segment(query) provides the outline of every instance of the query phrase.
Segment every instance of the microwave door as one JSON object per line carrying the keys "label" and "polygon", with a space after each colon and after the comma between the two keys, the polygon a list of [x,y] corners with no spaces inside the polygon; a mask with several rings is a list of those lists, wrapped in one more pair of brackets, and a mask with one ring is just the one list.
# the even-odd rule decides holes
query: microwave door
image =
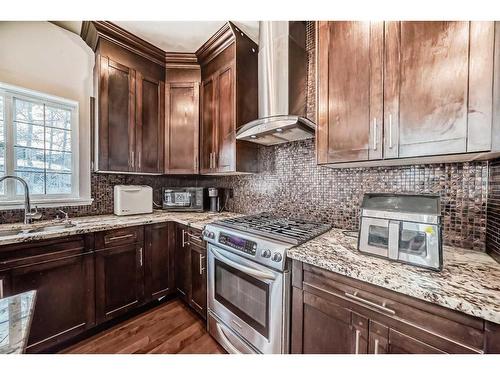
{"label": "microwave door", "polygon": [[360,250],[364,252],[384,257],[388,257],[389,247],[389,220],[376,218],[364,217],[362,220],[360,235]]}
{"label": "microwave door", "polygon": [[399,260],[405,262],[426,267],[429,267],[437,269],[440,265],[440,257],[438,228],[434,225],[423,224],[419,223],[408,223],[406,222],[402,224],[399,248]]}

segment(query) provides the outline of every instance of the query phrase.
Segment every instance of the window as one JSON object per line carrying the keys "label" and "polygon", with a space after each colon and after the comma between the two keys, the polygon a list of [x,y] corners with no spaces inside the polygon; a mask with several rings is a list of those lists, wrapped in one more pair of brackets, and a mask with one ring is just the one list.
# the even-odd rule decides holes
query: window
{"label": "window", "polygon": [[[78,103],[68,100],[3,84],[0,83],[0,176],[13,175],[23,178],[28,184],[32,200],[36,203],[52,202],[62,204],[80,198],[79,174],[78,113]],[[23,200],[24,191],[22,185],[14,180],[6,180],[0,187],[0,205],[15,204]]]}

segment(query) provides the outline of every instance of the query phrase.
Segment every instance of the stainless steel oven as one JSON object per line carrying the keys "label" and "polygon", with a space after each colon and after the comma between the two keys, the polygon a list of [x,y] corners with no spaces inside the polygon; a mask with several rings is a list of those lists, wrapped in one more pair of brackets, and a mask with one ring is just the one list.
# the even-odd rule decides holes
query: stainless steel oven
{"label": "stainless steel oven", "polygon": [[238,352],[282,353],[288,351],[288,319],[284,319],[284,309],[289,303],[289,272],[280,272],[259,264],[219,247],[208,244],[208,304],[209,312],[216,318],[212,323],[215,327],[217,335],[228,344],[234,346],[240,344],[234,338],[227,334],[227,328],[234,332],[248,344],[245,350],[241,350],[241,343]]}

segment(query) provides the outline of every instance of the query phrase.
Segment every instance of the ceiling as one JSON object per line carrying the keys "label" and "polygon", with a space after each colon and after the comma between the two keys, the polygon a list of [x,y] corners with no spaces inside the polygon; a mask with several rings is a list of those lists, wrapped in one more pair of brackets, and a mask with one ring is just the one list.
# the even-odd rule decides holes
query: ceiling
{"label": "ceiling", "polygon": [[[112,21],[117,25],[165,51],[172,52],[194,52],[227,21]],[[238,27],[253,40],[258,43],[259,30],[258,21],[234,21],[235,25]],[[81,21],[53,21],[53,23],[79,35],[81,27]]]}

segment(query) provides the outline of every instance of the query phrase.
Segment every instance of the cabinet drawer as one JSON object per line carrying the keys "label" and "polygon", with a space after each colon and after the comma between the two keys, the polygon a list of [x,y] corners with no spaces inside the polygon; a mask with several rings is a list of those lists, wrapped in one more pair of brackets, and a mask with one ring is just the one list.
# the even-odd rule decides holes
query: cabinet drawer
{"label": "cabinet drawer", "polygon": [[484,324],[482,320],[464,314],[362,282],[308,265],[303,265],[303,290],[317,295],[344,307],[352,309],[368,317],[373,318],[387,326],[395,328],[398,332],[411,335],[439,348],[444,347],[450,352],[466,353],[471,352],[481,352],[484,344]]}
{"label": "cabinet drawer", "polygon": [[137,243],[143,241],[143,234],[144,228],[141,226],[134,227],[130,227],[107,231],[96,233],[96,237],[95,239],[96,245],[96,249],[101,249],[108,248],[116,246]]}
{"label": "cabinet drawer", "polygon": [[93,236],[91,234],[87,235],[74,236],[19,244],[8,245],[0,247],[0,270],[9,269],[9,268],[39,263],[61,258],[82,254],[92,250],[92,240]]}

